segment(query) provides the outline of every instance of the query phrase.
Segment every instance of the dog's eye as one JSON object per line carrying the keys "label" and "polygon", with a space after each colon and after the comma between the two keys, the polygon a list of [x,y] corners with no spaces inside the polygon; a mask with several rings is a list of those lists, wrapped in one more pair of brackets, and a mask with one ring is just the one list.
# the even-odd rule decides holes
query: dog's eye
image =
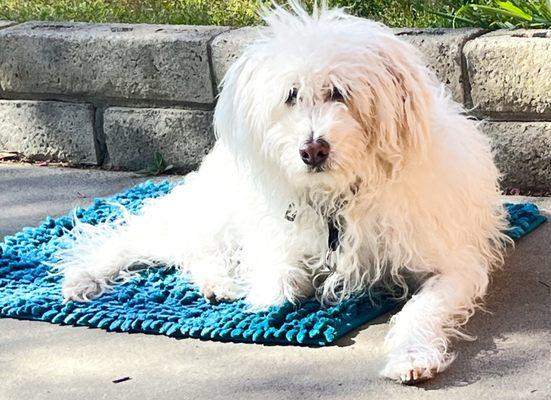
{"label": "dog's eye", "polygon": [[344,102],[344,97],[340,90],[338,88],[334,87],[331,89],[330,96],[330,101],[340,102]]}
{"label": "dog's eye", "polygon": [[287,98],[285,102],[288,105],[292,105],[296,104],[298,92],[298,89],[296,88],[292,88],[294,89],[291,89]]}

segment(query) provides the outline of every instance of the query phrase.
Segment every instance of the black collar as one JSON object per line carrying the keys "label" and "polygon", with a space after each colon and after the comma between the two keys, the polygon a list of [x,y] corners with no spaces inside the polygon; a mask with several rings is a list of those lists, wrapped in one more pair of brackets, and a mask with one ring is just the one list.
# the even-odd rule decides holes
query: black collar
{"label": "black collar", "polygon": [[334,219],[330,218],[328,221],[328,246],[331,251],[336,251],[339,245],[339,240],[340,232],[335,223]]}

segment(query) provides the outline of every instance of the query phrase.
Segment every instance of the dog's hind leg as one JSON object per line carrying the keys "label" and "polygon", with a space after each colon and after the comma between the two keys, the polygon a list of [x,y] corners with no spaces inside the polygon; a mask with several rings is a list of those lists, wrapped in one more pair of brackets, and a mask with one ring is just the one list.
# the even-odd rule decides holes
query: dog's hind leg
{"label": "dog's hind leg", "polygon": [[55,266],[64,275],[62,291],[65,300],[86,301],[98,296],[114,285],[126,281],[132,274],[132,270],[139,266],[151,267],[161,263],[165,265],[177,265],[180,261],[179,247],[174,245],[174,238],[171,238],[170,224],[154,212],[137,215],[130,215],[126,213],[124,217],[113,223],[106,223],[95,226],[77,222],[72,232],[74,241],[70,247],[60,251],[57,255],[58,260]]}
{"label": "dog's hind leg", "polygon": [[208,299],[226,300],[238,297],[238,290],[230,276],[233,254],[237,246],[228,231],[227,224],[231,213],[217,202],[217,197],[205,193],[202,182],[191,183],[174,188],[172,192],[164,197],[149,201],[137,216],[124,212],[123,217],[116,221],[95,226],[77,222],[72,232],[74,239],[70,247],[58,253],[56,266],[64,275],[62,292],[66,300],[84,301],[97,297],[117,283],[122,283],[130,277],[137,267],[174,266],[189,274]]}

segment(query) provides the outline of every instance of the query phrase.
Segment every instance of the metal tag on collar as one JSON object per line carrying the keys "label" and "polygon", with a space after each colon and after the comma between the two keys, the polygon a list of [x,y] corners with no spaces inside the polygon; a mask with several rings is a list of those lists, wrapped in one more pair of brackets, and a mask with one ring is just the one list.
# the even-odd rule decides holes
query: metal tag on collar
{"label": "metal tag on collar", "polygon": [[285,219],[291,222],[294,222],[295,218],[296,218],[297,212],[295,208],[293,203],[292,203],[290,204],[289,204],[288,208],[286,211],[285,215]]}

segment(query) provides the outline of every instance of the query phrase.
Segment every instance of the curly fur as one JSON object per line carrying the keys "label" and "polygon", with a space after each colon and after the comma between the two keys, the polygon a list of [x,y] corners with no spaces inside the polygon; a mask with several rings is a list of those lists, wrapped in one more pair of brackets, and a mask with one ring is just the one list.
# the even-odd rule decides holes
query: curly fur
{"label": "curly fur", "polygon": [[[449,365],[454,355],[448,350],[450,338],[464,335],[459,328],[469,319],[487,290],[489,272],[500,263],[507,238],[502,232],[506,225],[498,188],[498,174],[486,139],[425,66],[417,51],[379,23],[347,15],[343,10],[318,7],[309,15],[298,2],[290,1],[290,10],[277,6],[262,13],[268,27],[226,72],[213,120],[218,141],[197,172],[166,197],[149,202],[138,215],[126,215],[120,222],[93,227],[77,223],[75,245],[61,254],[58,266],[65,272],[64,295],[67,299],[88,300],[126,278],[134,265],[175,265],[191,276],[208,298],[231,299],[244,296],[254,310],[316,295],[321,302],[335,302],[389,280],[406,288],[406,276],[415,276],[424,283],[395,318],[387,338],[390,359],[382,374],[406,382],[429,378]],[[311,139],[322,138],[332,146],[328,159],[320,171],[310,169],[299,157],[299,146]],[[340,229],[339,246],[334,252],[327,245],[329,219]],[[297,92],[296,101],[286,101],[293,90]],[[333,99],[333,93],[340,93],[343,98]],[[294,221],[284,218],[290,212]]]}

